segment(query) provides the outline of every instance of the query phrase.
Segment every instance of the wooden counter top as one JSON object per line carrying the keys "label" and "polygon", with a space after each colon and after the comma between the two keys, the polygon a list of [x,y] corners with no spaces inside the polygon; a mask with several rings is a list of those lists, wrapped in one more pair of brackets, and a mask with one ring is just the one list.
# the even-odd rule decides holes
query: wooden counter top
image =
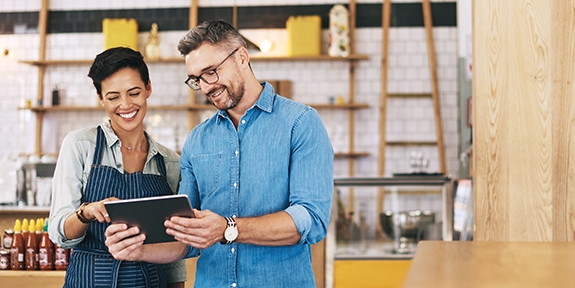
{"label": "wooden counter top", "polygon": [[575,242],[501,242],[455,241],[451,242],[433,241],[421,241],[412,260],[411,266],[404,284],[404,288],[436,287],[440,288],[461,287],[490,287],[521,288],[538,287],[575,287]]}

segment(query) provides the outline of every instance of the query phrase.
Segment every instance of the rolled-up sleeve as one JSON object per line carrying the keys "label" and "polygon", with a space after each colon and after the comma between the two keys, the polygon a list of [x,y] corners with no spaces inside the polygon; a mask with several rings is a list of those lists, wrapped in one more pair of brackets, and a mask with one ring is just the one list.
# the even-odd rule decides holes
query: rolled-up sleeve
{"label": "rolled-up sleeve", "polygon": [[69,133],[63,140],[55,170],[53,180],[52,199],[48,229],[50,239],[56,244],[66,249],[71,248],[79,243],[83,240],[84,235],[76,239],[67,239],[64,232],[64,225],[65,221],[80,205],[82,195],[84,162],[87,157],[86,154],[73,133]]}
{"label": "rolled-up sleeve", "polygon": [[325,238],[330,217],[333,188],[333,165],[334,153],[326,130],[316,110],[310,109],[302,115],[296,123],[293,130],[292,151],[290,165],[290,191],[289,195],[290,205],[285,211],[291,216],[301,237],[299,244],[314,244]]}

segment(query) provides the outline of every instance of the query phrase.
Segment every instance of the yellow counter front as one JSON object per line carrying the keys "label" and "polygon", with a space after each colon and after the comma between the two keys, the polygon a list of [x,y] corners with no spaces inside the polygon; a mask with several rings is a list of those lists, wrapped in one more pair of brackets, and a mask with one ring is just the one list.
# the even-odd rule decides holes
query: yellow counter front
{"label": "yellow counter front", "polygon": [[380,288],[397,288],[401,287],[410,267],[411,260],[405,259],[379,260],[379,259],[348,259],[344,260],[334,260],[334,288],[360,287],[365,288],[375,287]]}

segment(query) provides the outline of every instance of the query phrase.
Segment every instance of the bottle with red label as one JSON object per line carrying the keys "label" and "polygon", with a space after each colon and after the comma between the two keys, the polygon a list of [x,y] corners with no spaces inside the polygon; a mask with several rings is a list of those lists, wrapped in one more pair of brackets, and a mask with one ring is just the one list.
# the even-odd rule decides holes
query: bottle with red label
{"label": "bottle with red label", "polygon": [[54,270],[54,245],[48,236],[48,220],[46,219],[44,223],[43,231],[39,246],[39,266],[40,270]]}
{"label": "bottle with red label", "polygon": [[25,244],[22,236],[21,229],[21,223],[19,219],[15,219],[14,234],[10,250],[10,261],[12,270],[25,270],[25,262],[24,258]]}
{"label": "bottle with red label", "polygon": [[66,270],[69,263],[70,251],[71,250],[62,248],[61,246],[55,245],[55,251],[54,266],[56,270]]}
{"label": "bottle with red label", "polygon": [[[38,244],[36,237],[35,228],[30,228],[29,234],[26,242],[25,249],[26,247],[25,258],[26,270],[38,270],[39,268]],[[36,227],[35,219],[31,219],[30,222],[29,227]]]}

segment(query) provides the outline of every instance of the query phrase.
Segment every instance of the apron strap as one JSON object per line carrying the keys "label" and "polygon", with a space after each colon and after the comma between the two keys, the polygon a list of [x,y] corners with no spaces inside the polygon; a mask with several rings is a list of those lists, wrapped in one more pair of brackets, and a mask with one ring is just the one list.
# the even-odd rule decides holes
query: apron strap
{"label": "apron strap", "polygon": [[158,153],[154,156],[156,159],[157,167],[159,171],[162,176],[167,176],[166,168],[163,156],[159,153]]}
{"label": "apron strap", "polygon": [[101,126],[97,126],[97,134],[96,147],[92,165],[100,165],[103,157],[103,153],[106,143],[105,136]]}

